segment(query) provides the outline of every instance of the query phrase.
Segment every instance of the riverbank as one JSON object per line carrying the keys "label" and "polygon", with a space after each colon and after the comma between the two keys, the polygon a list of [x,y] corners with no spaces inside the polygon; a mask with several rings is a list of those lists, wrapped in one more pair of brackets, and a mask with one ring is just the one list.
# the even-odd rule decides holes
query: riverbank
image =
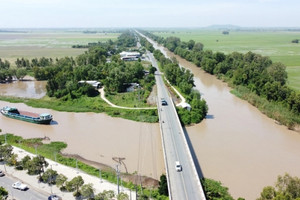
{"label": "riverbank", "polygon": [[[51,113],[54,117],[54,122],[50,125],[40,125],[29,123],[0,116],[0,126],[3,133],[13,133],[24,138],[41,138],[48,137],[52,141],[61,141],[68,144],[67,148],[62,152],[68,154],[77,155],[87,160],[107,165],[114,168],[117,163],[111,158],[115,157],[126,158],[123,161],[126,165],[128,173],[137,173],[140,175],[150,177],[158,181],[160,176],[165,172],[163,159],[162,148],[158,124],[140,123],[119,118],[113,118],[102,113],[89,113],[59,112],[53,110],[30,107],[21,103],[11,103],[0,101],[0,107],[8,106],[17,107],[18,109],[38,113]],[[121,166],[121,172],[126,172],[125,168]]]}
{"label": "riverbank", "polygon": [[247,102],[230,93],[232,89],[225,83],[200,69],[195,65],[170,52],[162,46],[154,44],[154,47],[160,49],[162,53],[170,57],[175,57],[181,66],[192,71],[194,75],[195,84],[196,89],[198,89],[210,108],[206,117],[201,123],[187,128],[187,133],[192,145],[192,152],[194,152],[198,160],[200,170],[205,178],[210,178],[221,181],[224,186],[228,187],[230,192],[234,198],[243,197],[246,199],[257,199],[263,188],[268,185],[273,185],[276,181],[277,176],[286,172],[294,176],[300,177],[300,171],[298,166],[300,165],[300,136],[297,132],[289,130],[285,127],[276,123]]}
{"label": "riverbank", "polygon": [[[117,186],[97,177],[92,176],[85,173],[79,170],[69,167],[60,164],[48,159],[45,160],[49,163],[48,169],[52,169],[58,172],[58,174],[64,174],[70,180],[77,176],[82,176],[85,184],[92,183],[95,190],[95,194],[102,192],[105,190],[112,190],[117,195]],[[54,193],[60,196],[64,199],[74,199],[72,192],[63,192],[59,190],[56,186],[52,186],[52,187],[47,184],[39,183],[36,176],[31,176],[27,174],[25,170],[15,170],[14,167],[10,167],[6,165],[5,168],[2,164],[1,170],[6,173],[6,175],[13,177],[20,180],[29,186],[29,188],[33,188],[43,193],[48,194]],[[18,159],[21,159],[27,155],[33,157],[36,156],[19,148],[14,146],[13,152],[18,155]],[[134,200],[135,198],[135,192],[121,186],[120,191],[125,193]]]}

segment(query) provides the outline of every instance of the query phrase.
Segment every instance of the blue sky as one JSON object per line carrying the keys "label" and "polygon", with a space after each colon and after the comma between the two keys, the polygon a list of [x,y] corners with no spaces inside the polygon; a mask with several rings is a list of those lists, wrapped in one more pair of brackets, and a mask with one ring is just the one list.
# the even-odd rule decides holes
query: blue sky
{"label": "blue sky", "polygon": [[100,0],[0,0],[0,28],[63,28],[80,27],[84,28],[89,27],[203,27],[218,24],[229,24],[247,27],[300,27],[300,0],[179,0],[106,0],[108,1]]}

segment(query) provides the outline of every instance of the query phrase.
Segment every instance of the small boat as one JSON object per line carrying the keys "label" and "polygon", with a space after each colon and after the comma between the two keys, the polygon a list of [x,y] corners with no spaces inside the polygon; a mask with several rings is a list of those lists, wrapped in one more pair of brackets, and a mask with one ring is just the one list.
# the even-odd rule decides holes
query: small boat
{"label": "small boat", "polygon": [[45,113],[39,115],[35,113],[27,112],[23,111],[19,111],[18,109],[14,107],[10,107],[6,106],[1,109],[1,114],[2,114],[7,117],[15,119],[17,119],[33,123],[40,124],[50,124],[53,118],[51,114]]}

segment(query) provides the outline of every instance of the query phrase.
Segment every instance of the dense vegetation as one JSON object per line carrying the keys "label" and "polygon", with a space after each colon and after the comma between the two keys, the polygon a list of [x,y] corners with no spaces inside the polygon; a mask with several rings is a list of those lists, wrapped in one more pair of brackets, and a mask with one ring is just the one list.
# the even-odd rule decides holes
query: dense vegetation
{"label": "dense vegetation", "polygon": [[183,124],[187,125],[193,123],[198,123],[204,119],[207,113],[208,109],[206,102],[201,97],[199,91],[193,89],[194,85],[193,75],[190,71],[180,67],[176,61],[174,62],[169,59],[165,58],[165,56],[158,50],[154,50],[154,56],[160,63],[161,68],[166,78],[170,83],[178,88],[183,94],[186,98],[187,101],[192,107],[190,111],[184,108],[177,108],[178,114],[180,119]]}
{"label": "dense vegetation", "polygon": [[203,188],[204,191],[207,199],[212,200],[234,200],[233,198],[228,191],[228,188],[223,186],[222,186],[221,182],[216,181],[211,179],[201,179],[201,181]]}
{"label": "dense vegetation", "polygon": [[[195,42],[191,41],[187,42],[181,42],[179,38],[169,37],[165,39],[147,32],[142,32],[146,35],[167,47],[171,51],[189,61],[193,62],[207,72],[213,74],[235,86],[243,87],[252,93],[272,103],[275,106],[267,109],[271,109],[269,116],[272,117],[291,128],[300,123],[299,112],[300,114],[300,93],[295,91],[288,87],[286,83],[287,79],[287,75],[284,64],[278,63],[273,63],[269,58],[250,52],[243,54],[235,52],[227,55],[219,52],[214,53],[211,51],[203,51],[203,45],[198,44],[195,49]],[[282,108],[281,112],[277,113],[276,107]],[[292,116],[287,119],[283,117],[288,115]]]}
{"label": "dense vegetation", "polygon": [[[95,88],[88,84],[83,83],[79,84],[80,80],[95,80],[101,82],[105,87],[106,94],[113,98],[113,96],[124,92],[130,83],[135,83],[139,84],[139,92],[143,98],[143,104],[148,97],[155,83],[154,79],[153,70],[149,69],[150,74],[144,74],[145,68],[141,62],[125,62],[120,59],[119,52],[129,48],[125,45],[134,46],[137,40],[135,36],[132,32],[126,31],[114,42],[110,40],[106,42],[94,44],[85,53],[78,56],[76,58],[68,57],[58,59],[44,58],[30,60],[22,58],[16,60],[17,72],[20,68],[27,73],[32,73],[37,80],[47,80],[47,95],[54,98],[49,99],[46,97],[38,101],[18,98],[14,98],[1,97],[2,100],[24,102],[34,107],[44,107],[62,111],[87,112],[105,112],[110,115],[138,121],[157,122],[158,118],[156,110],[121,110],[107,106],[98,96],[99,92]],[[4,73],[4,80],[12,79],[14,75],[13,70],[9,69],[10,63],[7,61],[0,62],[0,77]]]}
{"label": "dense vegetation", "polygon": [[299,200],[300,198],[300,179],[297,177],[293,177],[288,174],[283,175],[285,176],[278,176],[277,181],[275,185],[275,187],[271,186],[264,187],[262,193],[261,191],[260,198],[256,199],[258,200]]}

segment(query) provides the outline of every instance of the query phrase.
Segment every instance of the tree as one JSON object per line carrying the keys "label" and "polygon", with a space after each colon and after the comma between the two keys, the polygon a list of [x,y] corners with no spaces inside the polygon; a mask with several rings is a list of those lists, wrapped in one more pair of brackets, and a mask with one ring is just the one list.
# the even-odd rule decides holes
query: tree
{"label": "tree", "polygon": [[44,168],[48,166],[48,163],[43,156],[39,155],[35,157],[28,163],[28,173],[32,175],[38,174],[39,176],[39,180],[43,180],[41,178],[41,173],[45,172],[44,171]]}
{"label": "tree", "polygon": [[265,187],[261,193],[260,199],[259,197],[258,200],[284,200],[288,199],[293,200],[299,200],[300,198],[300,179],[297,177],[293,177],[286,173],[284,176],[278,176],[277,181],[275,187],[269,186]]}
{"label": "tree", "polygon": [[168,196],[169,195],[168,190],[167,180],[166,175],[162,174],[160,177],[159,185],[158,190],[159,190],[159,194]]}
{"label": "tree", "polygon": [[79,188],[84,184],[84,181],[81,176],[76,176],[78,177],[75,177],[70,181],[66,183],[66,187],[68,191],[75,191],[74,194],[74,196],[80,196]]}
{"label": "tree", "polygon": [[129,198],[128,194],[124,193],[119,193],[117,196],[117,200],[129,200]]}
{"label": "tree", "polygon": [[232,196],[229,194],[228,189],[227,187],[222,186],[221,182],[216,181],[211,179],[203,179],[201,180],[203,187],[204,191],[207,198],[207,199],[218,200],[216,199],[229,200],[234,200]]}
{"label": "tree", "polygon": [[109,200],[115,197],[115,194],[113,190],[105,190],[101,193],[99,193],[95,196],[95,200]]}
{"label": "tree", "polygon": [[42,176],[42,180],[44,183],[48,183],[49,185],[52,184],[56,184],[56,177],[58,176],[57,171],[51,169],[47,169],[45,172],[45,174],[44,172]]}
{"label": "tree", "polygon": [[3,187],[1,185],[0,190],[0,200],[2,200],[6,199],[7,195],[8,195],[8,191]]}
{"label": "tree", "polygon": [[22,68],[18,68],[16,71],[16,75],[17,79],[21,80],[20,79],[22,80],[26,75],[27,73],[26,69]]}
{"label": "tree", "polygon": [[1,144],[0,149],[0,160],[3,160],[7,162],[13,154],[13,147],[11,145],[7,144],[6,144],[2,146]]}
{"label": "tree", "polygon": [[273,64],[267,68],[267,71],[268,73],[274,81],[276,81],[280,82],[281,85],[284,85],[285,84],[288,77],[286,70],[286,67],[281,63],[275,63]]}
{"label": "tree", "polygon": [[92,199],[94,196],[94,189],[92,184],[90,183],[91,184],[86,184],[81,187],[80,192],[83,198]]}
{"label": "tree", "polygon": [[67,180],[67,177],[65,175],[61,174],[59,174],[56,178],[56,186],[60,187],[60,190],[64,191],[66,189],[65,184]]}
{"label": "tree", "polygon": [[192,50],[195,44],[195,41],[193,40],[189,40],[187,44],[189,50]]}
{"label": "tree", "polygon": [[264,190],[261,192],[261,197],[257,199],[260,200],[270,200],[275,199],[273,198],[277,195],[276,194],[275,188],[271,186],[268,186],[262,189]]}
{"label": "tree", "polygon": [[195,51],[202,51],[204,47],[204,45],[202,43],[198,42],[199,43],[195,43],[195,45],[194,45],[192,50]]}
{"label": "tree", "polygon": [[29,164],[31,160],[31,157],[27,155],[26,156],[22,158],[21,162],[19,163],[22,167],[24,169],[28,169]]}

